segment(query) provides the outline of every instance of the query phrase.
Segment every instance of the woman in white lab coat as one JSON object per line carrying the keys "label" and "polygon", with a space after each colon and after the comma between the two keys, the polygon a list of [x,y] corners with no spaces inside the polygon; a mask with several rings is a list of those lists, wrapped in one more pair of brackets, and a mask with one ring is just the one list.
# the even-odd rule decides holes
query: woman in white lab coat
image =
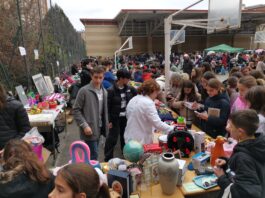
{"label": "woman in white lab coat", "polygon": [[125,130],[124,137],[126,144],[130,140],[135,140],[142,144],[149,144],[153,143],[153,132],[155,128],[160,131],[169,132],[175,128],[172,126],[170,126],[163,122],[161,120],[157,112],[154,101],[160,91],[160,87],[158,83],[154,80],[147,80],[139,87],[138,92],[140,94],[131,99],[127,106],[126,112],[127,120],[127,125]]}

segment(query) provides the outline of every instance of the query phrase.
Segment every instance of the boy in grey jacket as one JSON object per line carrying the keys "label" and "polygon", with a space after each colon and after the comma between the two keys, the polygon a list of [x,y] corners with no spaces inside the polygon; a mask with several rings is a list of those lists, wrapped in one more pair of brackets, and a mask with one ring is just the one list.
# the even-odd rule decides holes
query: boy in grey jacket
{"label": "boy in grey jacket", "polygon": [[81,140],[85,141],[88,146],[89,146],[91,154],[91,159],[97,160],[98,156],[98,146],[100,134],[105,136],[108,132],[108,123],[109,123],[108,119],[107,98],[107,91],[103,88],[102,84],[104,77],[104,69],[101,67],[95,67],[92,72],[92,78],[91,83],[81,88],[78,94],[74,105],[73,110],[74,117],[77,123],[80,128],[80,136]]}

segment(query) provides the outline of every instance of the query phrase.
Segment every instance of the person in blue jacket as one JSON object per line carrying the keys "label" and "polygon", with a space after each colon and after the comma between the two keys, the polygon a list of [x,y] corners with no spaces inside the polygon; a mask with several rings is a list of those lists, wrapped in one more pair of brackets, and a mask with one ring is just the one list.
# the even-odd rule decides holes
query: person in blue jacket
{"label": "person in blue jacket", "polygon": [[105,70],[103,83],[103,87],[106,89],[110,88],[114,83],[116,79],[111,70],[112,68],[112,63],[110,61],[106,61],[102,63],[103,66]]}

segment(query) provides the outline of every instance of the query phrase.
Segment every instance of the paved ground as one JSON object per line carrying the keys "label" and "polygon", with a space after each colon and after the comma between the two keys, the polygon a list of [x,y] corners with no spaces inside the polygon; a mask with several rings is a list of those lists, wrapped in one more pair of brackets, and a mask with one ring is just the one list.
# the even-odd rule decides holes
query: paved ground
{"label": "paved ground", "polygon": [[[55,166],[60,166],[66,164],[70,160],[69,147],[73,141],[78,140],[79,140],[79,130],[74,120],[72,123],[67,125],[67,131],[65,134],[64,132],[59,135],[60,137],[60,145],[59,150],[60,152],[57,157],[55,164]],[[99,161],[102,162],[104,161],[104,144],[102,143],[100,143],[99,150]],[[122,157],[122,153],[120,147],[119,140],[115,148],[114,155],[116,157]],[[226,80],[228,76],[229,75],[218,75],[218,79],[219,79],[222,81]],[[49,167],[53,167],[53,161],[52,157],[50,157],[47,163],[47,164]]]}
{"label": "paved ground", "polygon": [[[69,148],[71,144],[73,141],[80,140],[79,137],[79,130],[77,125],[76,124],[74,120],[72,123],[73,124],[68,124],[67,127],[67,133],[62,132],[59,136],[60,138],[60,145],[59,149],[60,153],[57,156],[56,162],[55,163],[55,167],[57,166],[61,166],[67,163],[70,159]],[[102,162],[104,161],[104,147],[103,143],[100,143],[99,150],[99,161]],[[116,148],[115,146],[114,156],[118,157],[122,157],[122,153],[120,148],[120,144],[117,143]],[[53,159],[51,155],[47,163],[47,164],[49,168],[54,167],[53,164]]]}

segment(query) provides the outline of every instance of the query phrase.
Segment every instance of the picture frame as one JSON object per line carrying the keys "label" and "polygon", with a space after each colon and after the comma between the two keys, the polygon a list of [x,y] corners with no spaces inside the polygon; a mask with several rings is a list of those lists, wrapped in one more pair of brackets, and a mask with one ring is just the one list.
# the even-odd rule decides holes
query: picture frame
{"label": "picture frame", "polygon": [[44,76],[44,79],[48,88],[50,92],[50,93],[54,93],[54,87],[50,76]]}
{"label": "picture frame", "polygon": [[46,96],[50,94],[49,91],[49,90],[45,81],[41,73],[37,74],[33,76],[32,77],[34,83],[37,89],[38,93],[42,96]]}

